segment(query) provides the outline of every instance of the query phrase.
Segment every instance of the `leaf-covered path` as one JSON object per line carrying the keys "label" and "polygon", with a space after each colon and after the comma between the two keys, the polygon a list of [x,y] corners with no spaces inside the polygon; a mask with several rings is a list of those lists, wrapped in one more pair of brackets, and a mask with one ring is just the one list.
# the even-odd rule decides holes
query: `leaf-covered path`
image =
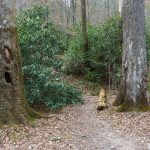
{"label": "leaf-covered path", "polygon": [[0,134],[0,149],[3,150],[150,150],[150,131],[149,127],[150,120],[149,113],[138,114],[132,113],[123,114],[119,113],[115,113],[109,110],[106,110],[102,112],[97,112],[96,107],[97,96],[85,95],[85,104],[71,107],[64,108],[61,112],[55,114],[49,113],[49,119],[42,119],[38,120],[34,123],[29,126],[16,127],[10,128],[6,127]]}
{"label": "leaf-covered path", "polygon": [[140,142],[134,138],[130,136],[123,136],[123,134],[112,127],[110,118],[104,118],[108,115],[108,110],[101,112],[98,113],[96,110],[96,105],[98,97],[96,96],[85,96],[86,104],[80,107],[73,108],[74,110],[74,114],[71,122],[70,131],[72,131],[74,139],[72,140],[77,149],[82,150],[144,150],[148,149],[148,145],[140,144]]}

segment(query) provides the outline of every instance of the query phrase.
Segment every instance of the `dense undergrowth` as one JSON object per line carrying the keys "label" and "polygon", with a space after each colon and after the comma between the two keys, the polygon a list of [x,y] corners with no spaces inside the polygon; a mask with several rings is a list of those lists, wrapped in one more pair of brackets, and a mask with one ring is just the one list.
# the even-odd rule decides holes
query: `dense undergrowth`
{"label": "dense undergrowth", "polygon": [[[51,21],[49,16],[50,12],[46,6],[41,6],[35,5],[30,8],[24,11],[17,17],[17,21],[19,34],[19,42],[23,58],[23,65],[24,79],[26,91],[27,98],[30,104],[46,104],[50,108],[55,110],[63,107],[68,104],[74,104],[80,102],[82,102],[81,93],[71,86],[63,82],[62,79],[63,74],[82,75],[86,80],[97,84],[102,81],[106,81],[115,86],[116,88],[119,84],[121,75],[122,45],[123,43],[122,20],[119,16],[115,16],[107,21],[103,24],[96,26],[94,26],[89,23],[88,26],[88,34],[89,48],[86,52],[82,50],[82,38],[81,27],[79,23],[70,28],[67,32],[59,30],[60,28]],[[150,19],[147,17],[146,22],[147,55],[149,61],[150,55]]]}
{"label": "dense undergrowth", "polygon": [[[120,84],[121,72],[122,59],[123,41],[122,19],[118,16],[114,16],[108,20],[103,24],[96,26],[88,25],[88,30],[89,50],[85,53],[82,49],[82,35],[81,30],[79,25],[74,26],[70,31],[74,33],[69,43],[68,48],[64,55],[65,56],[64,60],[63,69],[65,73],[74,75],[77,74],[84,74],[86,79],[93,82],[107,81],[108,82],[109,80],[109,84],[114,84],[112,85],[117,86]],[[148,63],[149,65],[150,57],[150,17],[146,17],[146,31],[147,53]],[[83,64],[87,63],[85,62],[88,62],[88,66]]]}
{"label": "dense undergrowth", "polygon": [[[69,74],[80,74],[80,73],[84,74],[87,80],[91,81],[98,82],[101,80],[106,80],[111,79],[111,83],[118,84],[120,79],[121,56],[122,50],[122,25],[121,18],[117,16],[112,18],[106,22],[102,25],[96,26],[88,25],[89,50],[85,53],[82,49],[82,37],[79,26],[74,27],[73,31],[75,34],[72,38],[69,43],[68,49],[65,53],[64,66],[64,71]],[[84,63],[85,63],[88,62],[88,66],[85,67]]]}
{"label": "dense undergrowth", "polygon": [[65,48],[65,43],[61,35],[65,34],[58,30],[56,26],[52,22],[48,21],[49,11],[47,7],[43,6],[34,5],[34,6],[24,11],[18,16],[17,20],[19,35],[19,42],[23,58],[23,69],[25,86],[27,99],[30,104],[46,104],[50,108],[54,110],[61,108],[68,104],[74,104],[80,102],[82,102],[81,93],[71,86],[66,84],[61,81],[61,72],[60,70],[62,63],[60,56]]}

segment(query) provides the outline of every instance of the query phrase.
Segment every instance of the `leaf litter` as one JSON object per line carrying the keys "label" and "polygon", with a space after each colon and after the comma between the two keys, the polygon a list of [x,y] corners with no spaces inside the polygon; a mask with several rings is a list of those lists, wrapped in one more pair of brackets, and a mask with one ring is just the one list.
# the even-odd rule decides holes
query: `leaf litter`
{"label": "leaf litter", "polygon": [[[56,113],[49,112],[49,117],[40,119],[29,125],[25,126],[24,125],[12,127],[5,126],[0,132],[0,149],[3,150],[150,150],[150,113],[148,112],[142,113],[138,112],[118,113],[114,111],[111,107],[109,109],[99,112],[96,110],[96,106],[98,98],[98,96],[93,96],[88,92],[84,93],[85,105],[68,106]],[[115,95],[113,91],[110,91],[108,98],[110,102],[114,99]]]}

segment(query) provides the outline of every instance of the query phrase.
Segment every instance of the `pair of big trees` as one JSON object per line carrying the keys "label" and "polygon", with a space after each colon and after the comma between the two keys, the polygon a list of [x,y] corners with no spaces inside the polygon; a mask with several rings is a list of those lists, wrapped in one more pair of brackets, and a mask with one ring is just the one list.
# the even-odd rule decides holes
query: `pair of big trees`
{"label": "pair of big trees", "polygon": [[[123,47],[122,70],[122,78],[118,96],[116,100],[116,104],[121,106],[125,110],[135,110],[139,109],[144,110],[149,109],[149,106],[147,94],[147,78],[148,74],[146,54],[145,32],[144,7],[144,0],[124,0],[123,3],[122,15],[123,19]],[[24,88],[22,76],[21,65],[21,57],[17,42],[17,32],[15,20],[15,0],[10,1],[6,0],[0,0],[0,124],[22,123],[26,123],[31,116],[35,116],[35,114],[32,110],[27,104],[24,94]]]}

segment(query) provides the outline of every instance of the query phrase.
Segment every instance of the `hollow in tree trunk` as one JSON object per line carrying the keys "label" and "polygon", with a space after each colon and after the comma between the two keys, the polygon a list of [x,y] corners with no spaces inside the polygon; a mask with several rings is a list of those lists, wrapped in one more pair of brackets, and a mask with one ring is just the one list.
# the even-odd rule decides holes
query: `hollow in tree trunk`
{"label": "hollow in tree trunk", "polygon": [[4,124],[22,123],[26,123],[29,118],[36,115],[28,105],[27,106],[26,100],[24,94],[24,89],[22,73],[21,66],[21,59],[20,52],[18,47],[17,38],[17,32],[15,20],[15,1],[13,0],[7,1],[9,0],[0,0],[0,127]]}

